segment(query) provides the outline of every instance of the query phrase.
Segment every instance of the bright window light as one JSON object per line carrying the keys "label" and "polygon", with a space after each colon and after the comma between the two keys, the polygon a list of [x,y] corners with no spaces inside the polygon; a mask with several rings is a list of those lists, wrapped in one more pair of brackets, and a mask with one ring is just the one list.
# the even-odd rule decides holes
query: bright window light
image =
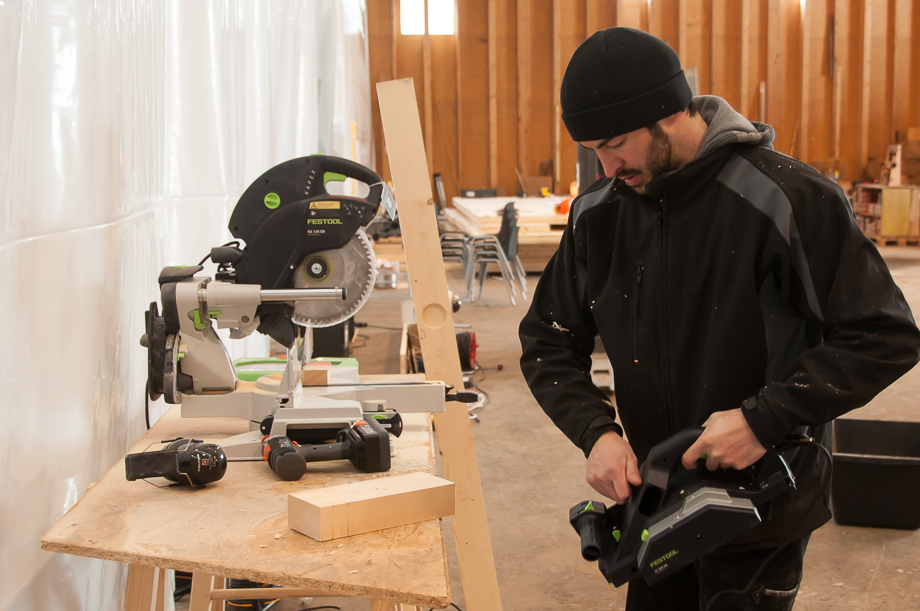
{"label": "bright window light", "polygon": [[423,35],[425,32],[425,23],[424,19],[425,9],[424,4],[425,0],[400,0],[400,33],[403,35]]}
{"label": "bright window light", "polygon": [[431,35],[454,35],[455,31],[454,24],[454,0],[428,0],[428,33]]}

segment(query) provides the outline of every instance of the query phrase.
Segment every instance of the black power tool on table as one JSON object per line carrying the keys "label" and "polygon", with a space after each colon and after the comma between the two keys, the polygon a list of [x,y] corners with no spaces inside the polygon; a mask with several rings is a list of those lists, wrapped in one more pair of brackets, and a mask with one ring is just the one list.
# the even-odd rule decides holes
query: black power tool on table
{"label": "black power tool on table", "polygon": [[685,470],[681,464],[682,456],[703,432],[703,428],[688,428],[654,446],[640,468],[641,485],[634,488],[626,503],[609,507],[600,502],[584,501],[570,510],[570,522],[581,537],[582,555],[588,561],[597,560],[600,571],[608,581],[618,587],[639,575],[652,585],[761,522],[757,507],[795,486],[794,478],[786,461],[780,453],[771,448],[758,462],[743,470],[725,469],[709,471],[701,459],[695,469]]}
{"label": "black power tool on table", "polygon": [[227,466],[227,459],[222,448],[218,444],[205,443],[201,440],[181,438],[169,441],[163,450],[130,454],[125,456],[126,479],[132,481],[154,477],[162,477],[179,484],[188,484],[194,486],[202,486],[219,480],[224,476]]}
{"label": "black power tool on table", "polygon": [[283,481],[297,481],[305,474],[306,463],[347,459],[358,469],[370,473],[387,471],[391,468],[389,436],[386,429],[375,418],[370,418],[365,421],[358,421],[351,426],[340,431],[337,443],[310,445],[300,445],[281,435],[267,436],[262,440],[262,456],[272,469]]}

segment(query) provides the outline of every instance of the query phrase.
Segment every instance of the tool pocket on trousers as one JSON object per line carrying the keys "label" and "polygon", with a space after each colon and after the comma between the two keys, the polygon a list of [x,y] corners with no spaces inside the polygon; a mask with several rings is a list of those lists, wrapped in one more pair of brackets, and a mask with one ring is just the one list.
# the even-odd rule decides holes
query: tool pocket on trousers
{"label": "tool pocket on trousers", "polygon": [[772,589],[762,586],[753,592],[751,596],[755,606],[750,607],[751,611],[790,611],[793,607],[794,602],[800,585],[798,584],[791,589],[786,590],[780,589]]}

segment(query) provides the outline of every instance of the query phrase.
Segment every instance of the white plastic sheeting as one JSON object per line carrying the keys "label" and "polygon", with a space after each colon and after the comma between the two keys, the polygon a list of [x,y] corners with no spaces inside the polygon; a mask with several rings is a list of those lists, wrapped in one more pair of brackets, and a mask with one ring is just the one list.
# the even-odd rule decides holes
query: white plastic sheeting
{"label": "white plastic sheeting", "polygon": [[[123,609],[125,566],[115,563],[40,551],[39,538],[110,468],[143,432],[146,352],[139,344],[145,310],[158,296],[156,277],[165,264],[197,263],[212,247],[231,240],[226,226],[235,201],[252,180],[279,161],[314,153],[336,154],[372,166],[366,15],[364,0],[0,0],[0,314],[2,341],[0,361],[0,611]],[[228,345],[233,356],[264,353],[268,342],[262,336]],[[154,420],[165,409],[161,401],[151,406]]]}

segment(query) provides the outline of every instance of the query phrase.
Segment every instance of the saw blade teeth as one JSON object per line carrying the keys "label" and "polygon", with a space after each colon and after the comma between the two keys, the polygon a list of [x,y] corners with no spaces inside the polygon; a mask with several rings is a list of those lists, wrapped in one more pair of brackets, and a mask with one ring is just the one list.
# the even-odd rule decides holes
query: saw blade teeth
{"label": "saw blade teeth", "polygon": [[[363,230],[359,230],[346,245],[339,249],[323,251],[312,253],[305,258],[295,276],[295,288],[328,288],[343,287],[347,291],[345,300],[329,301],[296,302],[292,319],[296,324],[315,327],[327,327],[343,322],[355,314],[364,304],[372,291],[376,277],[376,260],[369,240]],[[305,269],[307,265],[317,262],[317,257],[324,259],[329,265],[324,277],[311,281],[311,270]]]}

